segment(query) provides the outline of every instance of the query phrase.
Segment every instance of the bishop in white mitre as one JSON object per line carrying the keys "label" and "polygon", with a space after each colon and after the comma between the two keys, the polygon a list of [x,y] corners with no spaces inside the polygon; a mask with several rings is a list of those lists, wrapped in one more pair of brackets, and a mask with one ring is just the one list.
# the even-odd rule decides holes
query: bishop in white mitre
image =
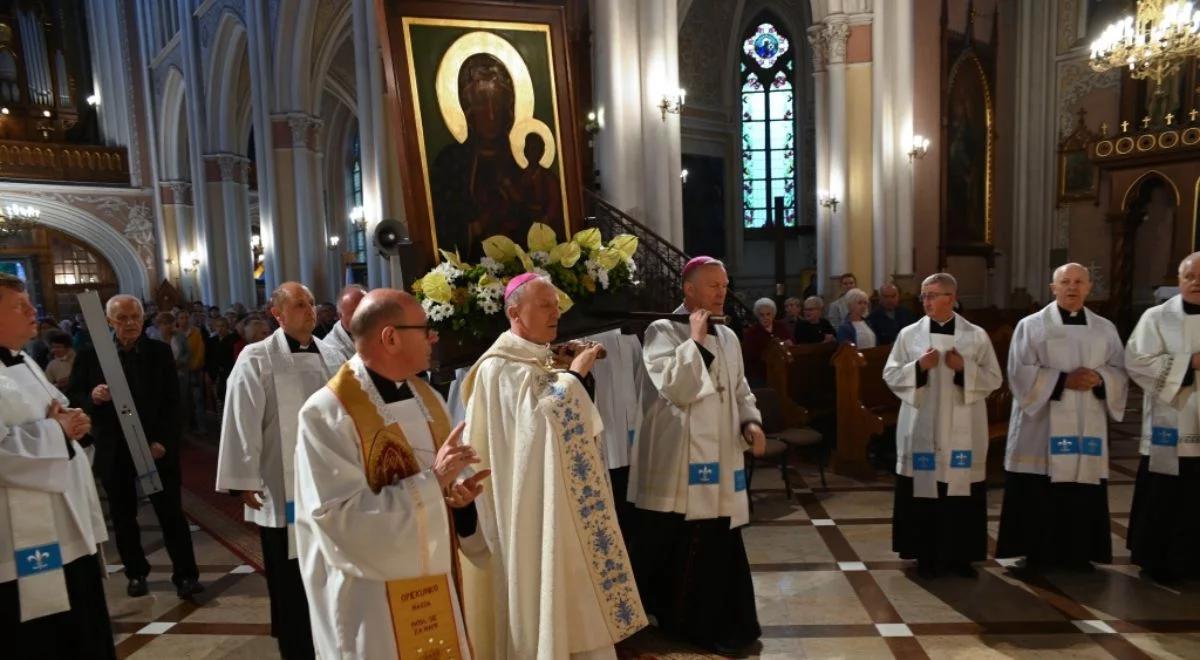
{"label": "bishop in white mitre", "polygon": [[923,280],[920,294],[926,317],[900,331],[885,365],[882,377],[901,403],[896,430],[897,459],[893,519],[893,550],[904,559],[917,559],[919,576],[929,578],[946,569],[965,578],[978,575],[971,562],[985,560],[987,552],[986,458],[988,441],[986,397],[1004,382],[988,333],[954,312],[958,284],[951,275],[939,272]]}
{"label": "bishop in white mitre", "polygon": [[746,380],[739,341],[731,329],[710,323],[709,316],[722,314],[729,280],[723,262],[703,255],[690,260],[683,269],[683,304],[674,313],[690,315],[688,322],[657,320],[646,329],[643,356],[647,379],[644,420],[631,462],[629,497],[637,509],[638,525],[631,541],[637,579],[647,607],[661,629],[719,654],[739,655],[761,636],[742,528],[749,522],[745,451],[763,454],[765,441],[756,400]]}
{"label": "bishop in white mitre", "polygon": [[350,331],[351,319],[358,305],[366,293],[366,289],[359,284],[350,284],[343,288],[338,297],[337,308],[339,319],[321,341],[342,355],[345,360],[349,360],[355,353],[355,343]]}
{"label": "bishop in white mitre", "polygon": [[307,604],[296,551],[294,503],[295,499],[294,458],[296,448],[299,410],[309,396],[324,386],[346,359],[313,335],[316,319],[313,296],[303,284],[286,281],[271,294],[270,311],[281,326],[266,339],[243,348],[228,379],[216,479],[216,490],[241,495],[246,520],[258,526],[270,601],[271,635],[276,637],[281,655],[286,659],[315,657]]}
{"label": "bishop in white mitre", "polygon": [[38,333],[37,317],[21,279],[0,273],[0,633],[6,658],[116,658],[102,578],[104,570],[97,547],[108,538],[89,461],[79,442],[90,430],[90,419],[80,410],[67,407],[68,399],[53,386],[32,358],[22,352],[21,347]]}
{"label": "bishop in white mitre", "polygon": [[475,556],[482,546],[473,502],[489,472],[483,469],[460,481],[462,470],[479,461],[474,450],[461,442],[462,424],[452,430],[444,400],[418,375],[429,368],[432,344],[437,341],[418,302],[410,294],[392,289],[376,289],[365,296],[350,322],[358,352],[300,410],[300,441],[296,452],[297,540],[319,657],[331,658],[416,658],[469,659],[488,648],[469,638],[463,615],[458,545],[467,556]]}
{"label": "bishop in white mitre", "polygon": [[479,359],[463,381],[468,443],[479,452],[482,467],[493,470],[493,477],[478,500],[480,528],[489,554],[465,570],[468,622],[480,657],[502,660],[547,660],[569,658],[615,658],[615,645],[647,624],[617,520],[600,438],[604,425],[584,383],[599,352],[598,344],[576,354],[568,371],[555,367],[549,343],[556,338],[559,315],[558,291],[548,279],[528,273],[513,278],[506,286],[505,310],[510,326]]}
{"label": "bishop in white mitre", "polygon": [[607,357],[597,361],[593,367],[595,402],[604,426],[603,436],[604,452],[622,534],[629,538],[635,509],[627,499],[630,457],[638,437],[643,416],[642,392],[645,386],[646,374],[642,359],[642,345],[638,335],[629,328],[624,327],[592,335],[587,339],[603,346]]}
{"label": "bishop in white mitre", "polygon": [[1179,579],[1200,576],[1200,456],[1200,392],[1197,387],[1196,369],[1200,369],[1200,251],[1184,258],[1178,268],[1179,294],[1144,312],[1126,345],[1125,366],[1130,378],[1144,391],[1140,452],[1142,456],[1136,480],[1127,539],[1132,561],[1159,582],[1172,583]]}
{"label": "bishop in white mitre", "polygon": [[1008,374],[1013,400],[1005,457],[1005,484],[1003,505],[995,556],[1001,558],[1025,556],[1027,568],[1058,567],[1081,571],[1093,570],[1092,562],[1109,563],[1112,559],[1111,536],[1107,488],[1109,461],[1107,419],[1123,420],[1128,382],[1123,366],[1124,348],[1113,324],[1083,306],[1092,286],[1089,270],[1072,262],[1055,269],[1051,286],[1055,301],[1017,323],[1008,352]]}

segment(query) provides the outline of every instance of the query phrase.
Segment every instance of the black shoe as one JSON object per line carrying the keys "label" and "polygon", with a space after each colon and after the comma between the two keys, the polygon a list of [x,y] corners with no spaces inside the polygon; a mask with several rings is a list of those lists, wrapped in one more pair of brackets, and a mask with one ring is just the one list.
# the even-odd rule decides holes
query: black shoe
{"label": "black shoe", "polygon": [[1165,586],[1174,586],[1178,584],[1181,579],[1174,572],[1166,568],[1158,568],[1154,569],[1144,569],[1143,573],[1147,574],[1152,580],[1158,584]]}
{"label": "black shoe", "polygon": [[932,579],[938,577],[938,571],[934,562],[927,560],[918,560],[917,567],[917,575],[924,579]]}
{"label": "black shoe", "polygon": [[956,562],[949,565],[948,570],[957,576],[965,578],[974,578],[978,577],[978,571],[968,562]]}
{"label": "black shoe", "polygon": [[1080,561],[1074,561],[1065,563],[1063,567],[1066,570],[1073,573],[1084,574],[1094,573],[1096,570],[1095,566],[1090,561],[1082,560]]}
{"label": "black shoe", "polygon": [[195,579],[189,578],[183,578],[177,585],[177,596],[181,599],[187,599],[204,591],[204,586]]}
{"label": "black shoe", "polygon": [[726,641],[714,643],[708,648],[717,654],[729,658],[744,658],[750,656],[749,649],[753,642],[741,643],[727,639]]}
{"label": "black shoe", "polygon": [[148,594],[148,586],[145,577],[131,577],[128,582],[127,591],[127,596],[134,598],[145,596]]}

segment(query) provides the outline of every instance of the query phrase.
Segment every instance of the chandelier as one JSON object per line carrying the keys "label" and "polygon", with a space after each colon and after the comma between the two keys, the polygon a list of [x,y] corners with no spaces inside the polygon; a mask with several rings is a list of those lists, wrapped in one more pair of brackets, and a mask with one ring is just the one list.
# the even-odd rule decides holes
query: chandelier
{"label": "chandelier", "polygon": [[1090,65],[1096,72],[1105,72],[1115,68],[1128,67],[1131,78],[1153,80],[1156,86],[1155,95],[1162,94],[1163,80],[1178,72],[1186,58],[1200,53],[1200,11],[1196,11],[1191,1],[1138,0],[1135,17],[1127,16],[1109,25],[1091,45]]}
{"label": "chandelier", "polygon": [[41,214],[40,210],[34,206],[11,203],[0,209],[0,235],[7,236],[28,232],[37,225]]}

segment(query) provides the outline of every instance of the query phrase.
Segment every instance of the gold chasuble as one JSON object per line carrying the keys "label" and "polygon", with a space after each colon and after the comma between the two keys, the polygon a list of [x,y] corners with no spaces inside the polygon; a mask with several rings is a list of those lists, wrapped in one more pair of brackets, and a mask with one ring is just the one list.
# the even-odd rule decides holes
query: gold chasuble
{"label": "gold chasuble", "polygon": [[[404,660],[462,660],[451,589],[446,574],[432,575],[423,556],[419,577],[385,582],[398,656]],[[422,471],[399,423],[385,424],[348,362],[338,372],[328,385],[353,421],[359,436],[365,475],[372,491],[378,494],[382,488]],[[425,411],[436,451],[451,433],[450,421],[435,392],[422,380],[413,378],[406,381]],[[452,568],[458,594],[462,594],[458,552],[455,546],[452,550]],[[418,529],[418,543],[424,547],[429,532],[422,524]],[[451,522],[450,537],[454,545],[453,516],[447,516]]]}

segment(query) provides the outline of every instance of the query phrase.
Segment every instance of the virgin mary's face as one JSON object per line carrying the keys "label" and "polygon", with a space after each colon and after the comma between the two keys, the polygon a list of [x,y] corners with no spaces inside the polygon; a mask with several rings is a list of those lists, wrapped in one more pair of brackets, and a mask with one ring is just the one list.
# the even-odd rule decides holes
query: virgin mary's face
{"label": "virgin mary's face", "polygon": [[489,142],[504,138],[513,127],[515,98],[512,79],[508,71],[500,61],[488,54],[476,54],[465,60],[460,76],[460,98],[471,135]]}

